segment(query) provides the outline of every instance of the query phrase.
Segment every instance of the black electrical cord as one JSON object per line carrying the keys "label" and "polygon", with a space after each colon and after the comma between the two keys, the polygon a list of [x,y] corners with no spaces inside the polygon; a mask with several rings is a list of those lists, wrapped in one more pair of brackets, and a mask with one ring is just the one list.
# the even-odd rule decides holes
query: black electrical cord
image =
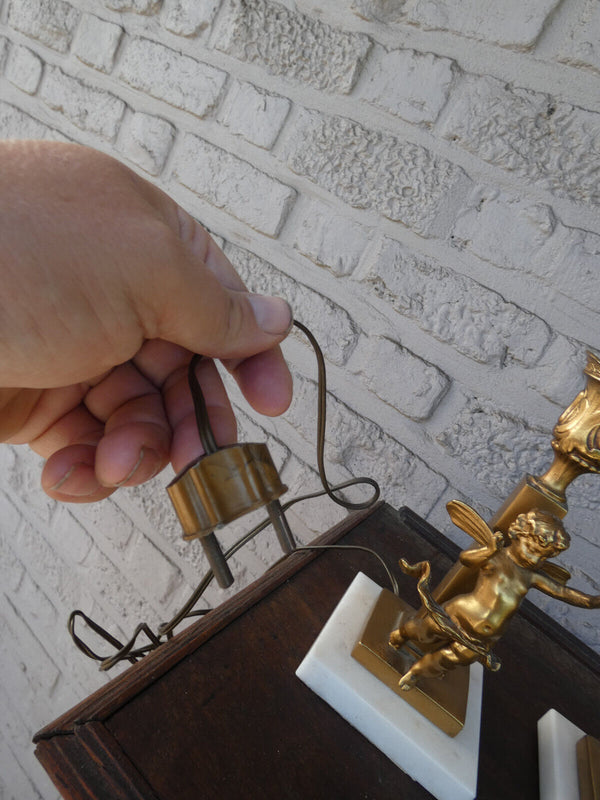
{"label": "black electrical cord", "polygon": [[[349,510],[361,510],[371,507],[378,499],[380,495],[380,487],[374,479],[367,477],[362,477],[351,480],[342,485],[331,487],[327,478],[324,465],[324,458],[326,419],[326,368],[322,351],[316,339],[310,330],[300,322],[294,320],[294,325],[302,331],[309,341],[314,351],[316,357],[318,370],[318,398],[317,421],[317,463],[320,480],[327,494],[331,500]],[[335,492],[353,485],[371,485],[374,491],[373,496],[367,501],[360,503],[353,503],[337,496]]]}
{"label": "black electrical cord", "polygon": [[210,423],[204,396],[199,383],[196,373],[196,369],[197,365],[203,357],[200,355],[194,354],[190,362],[188,368],[188,381],[193,401],[198,432],[205,454],[211,454],[217,452],[218,448]]}

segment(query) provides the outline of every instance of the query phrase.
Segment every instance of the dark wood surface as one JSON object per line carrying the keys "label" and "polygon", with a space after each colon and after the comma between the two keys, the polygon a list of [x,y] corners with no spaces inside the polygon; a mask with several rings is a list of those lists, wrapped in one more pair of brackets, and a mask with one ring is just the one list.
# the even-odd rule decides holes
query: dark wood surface
{"label": "dark wood surface", "polygon": [[[294,672],[358,570],[385,587],[388,579],[376,559],[361,551],[333,550],[320,553],[298,553],[37,734],[36,753],[66,799],[162,800],[265,798],[309,800],[316,798],[423,800],[430,797],[295,677]],[[592,736],[600,737],[600,658],[527,603],[496,650],[503,663],[501,672],[484,676],[478,799],[538,798],[536,722],[552,706]],[[373,547],[394,566],[401,555],[409,560],[430,559],[436,581],[455,559],[457,549],[407,508],[398,512],[383,504],[372,513],[356,516],[326,534],[324,540]],[[414,581],[399,575],[401,594],[410,602],[417,603]]]}

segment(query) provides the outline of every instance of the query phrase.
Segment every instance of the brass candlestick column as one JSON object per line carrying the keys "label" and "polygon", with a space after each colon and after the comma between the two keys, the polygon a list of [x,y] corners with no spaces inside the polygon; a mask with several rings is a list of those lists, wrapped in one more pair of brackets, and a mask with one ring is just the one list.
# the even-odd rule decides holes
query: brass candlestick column
{"label": "brass candlestick column", "polygon": [[[586,386],[560,416],[553,431],[554,460],[548,470],[541,476],[526,475],[493,516],[489,524],[494,531],[501,531],[506,537],[509,527],[521,513],[526,513],[534,509],[552,514],[560,519],[564,518],[568,510],[566,491],[569,485],[579,476],[586,473],[600,473],[600,358],[588,351],[584,373],[587,377]],[[454,596],[471,590],[474,577],[473,572],[458,562],[448,573],[434,591],[435,600],[441,603]]]}
{"label": "brass candlestick column", "polygon": [[600,360],[590,351],[584,373],[587,377],[586,387],[560,416],[553,432],[552,446],[555,452],[554,461],[548,470],[541,476],[526,476],[495,514],[490,522],[490,526],[505,533],[509,525],[519,514],[535,507],[548,511],[561,518],[567,514],[566,489],[574,479],[583,473],[600,473]]}

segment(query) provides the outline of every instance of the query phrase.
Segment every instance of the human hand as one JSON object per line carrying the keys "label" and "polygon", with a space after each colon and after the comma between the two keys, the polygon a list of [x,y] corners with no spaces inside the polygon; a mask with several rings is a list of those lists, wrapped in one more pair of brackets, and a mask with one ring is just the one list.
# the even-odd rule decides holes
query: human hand
{"label": "human hand", "polygon": [[187,381],[187,366],[194,351],[209,357],[201,360],[198,372],[217,443],[235,441],[235,418],[212,358],[219,358],[237,382],[249,403],[258,411],[272,416],[284,412],[291,399],[291,377],[278,346],[291,326],[291,311],[283,299],[248,294],[235,270],[204,229],[166,195],[114,159],[84,147],[56,143],[0,141],[0,216],[2,293],[0,297],[0,388],[0,441],[28,445],[46,459],[41,485],[52,498],[73,502],[91,502],[107,497],[119,486],[137,485],[156,475],[170,460],[177,472],[202,453]]}

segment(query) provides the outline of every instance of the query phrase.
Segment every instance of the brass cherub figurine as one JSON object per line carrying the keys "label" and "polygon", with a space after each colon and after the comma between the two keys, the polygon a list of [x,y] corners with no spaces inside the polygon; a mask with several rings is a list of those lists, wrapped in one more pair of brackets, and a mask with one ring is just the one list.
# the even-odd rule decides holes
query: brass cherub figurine
{"label": "brass cherub figurine", "polygon": [[390,635],[390,644],[398,650],[407,642],[414,643],[423,654],[402,677],[399,685],[402,690],[410,690],[423,677],[440,677],[454,667],[480,661],[495,672],[501,665],[490,649],[501,636],[531,587],[573,605],[586,608],[600,608],[600,595],[593,596],[566,586],[571,574],[562,568],[546,561],[568,547],[570,539],[559,518],[549,512],[535,509],[519,514],[508,528],[507,537],[500,531],[494,532],[472,508],[458,501],[451,501],[447,507],[452,521],[474,538],[480,546],[462,551],[459,558],[463,567],[475,572],[472,590],[451,597],[440,605],[433,597],[429,587],[429,562],[420,562],[412,566],[402,559],[400,563],[404,572],[419,577],[418,589],[423,604],[421,609],[402,619],[399,628]]}

